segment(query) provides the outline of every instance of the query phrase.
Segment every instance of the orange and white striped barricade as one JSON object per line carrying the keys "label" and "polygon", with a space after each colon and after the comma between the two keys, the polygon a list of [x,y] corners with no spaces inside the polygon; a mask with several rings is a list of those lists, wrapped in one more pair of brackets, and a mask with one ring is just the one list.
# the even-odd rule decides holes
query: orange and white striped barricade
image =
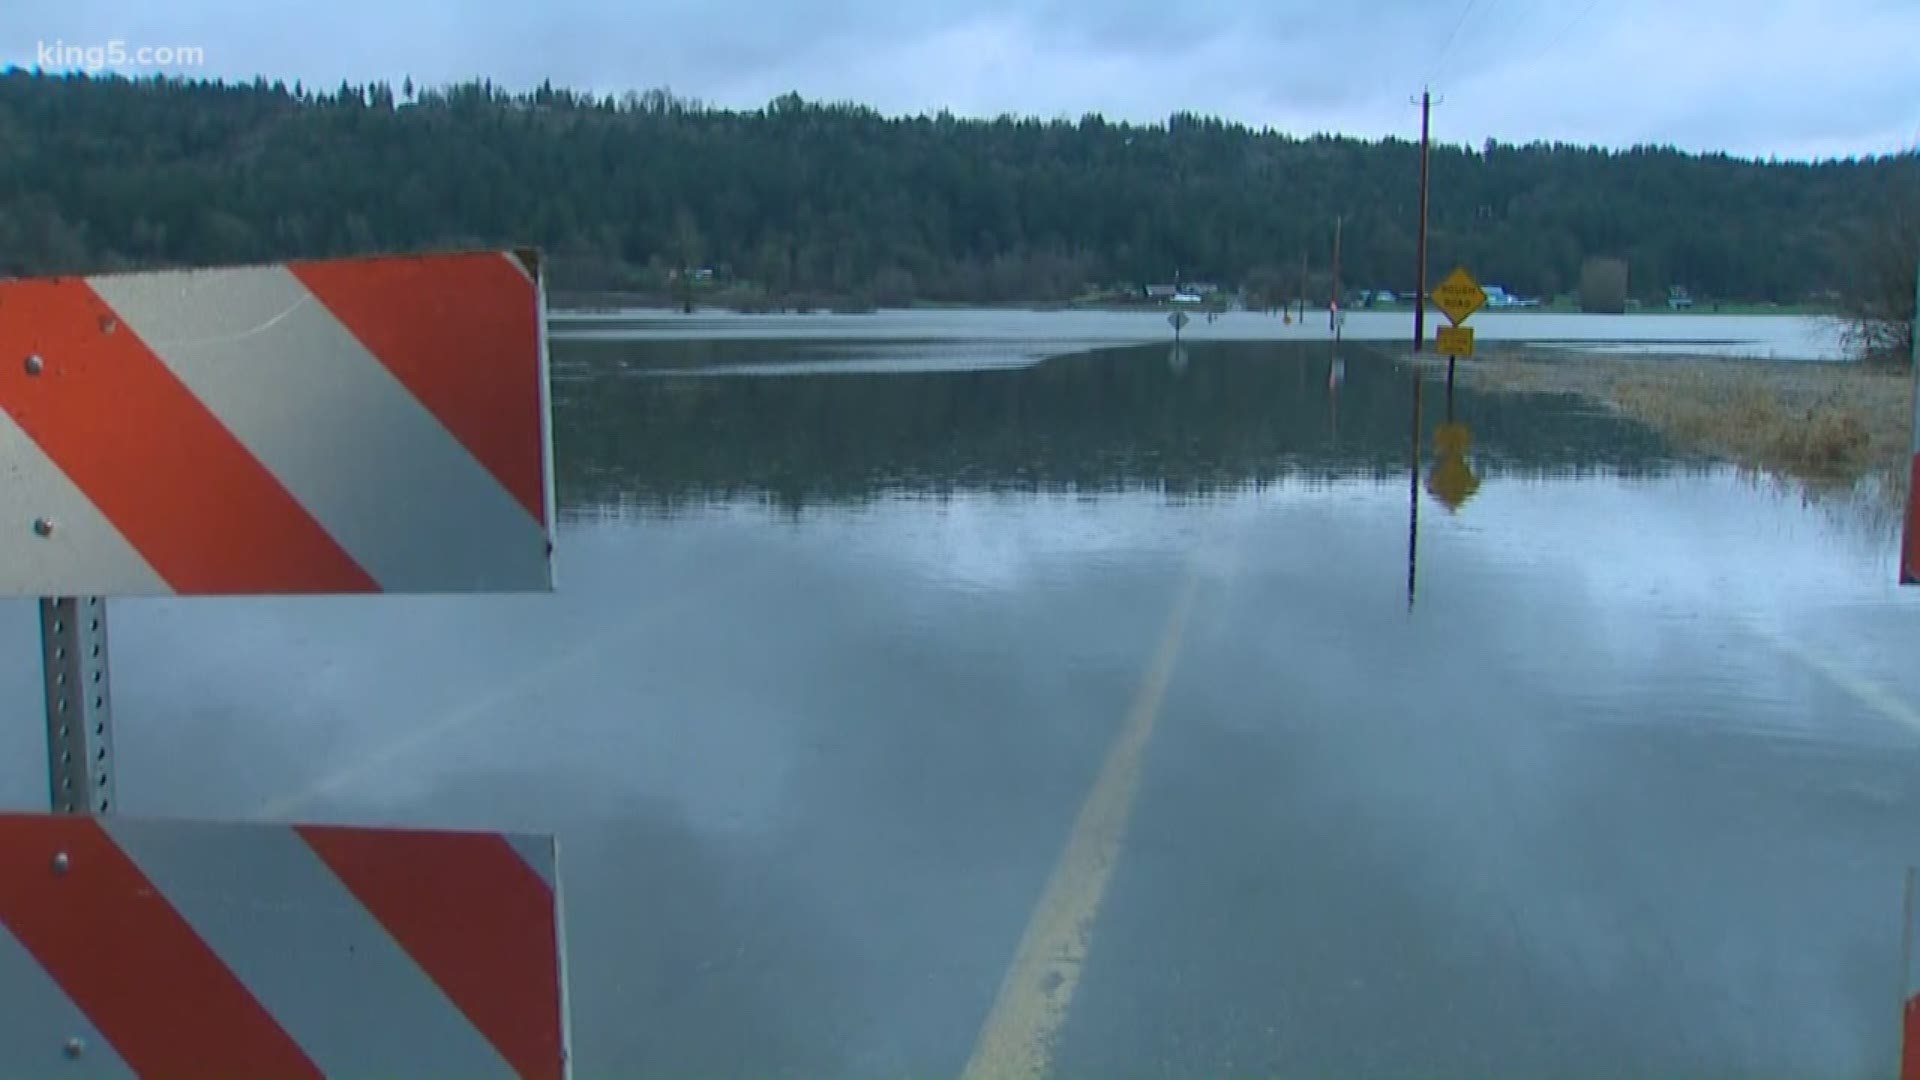
{"label": "orange and white striped barricade", "polygon": [[57,816],[0,816],[0,1073],[170,1076],[565,1075],[566,1018],[553,841],[495,835],[130,821],[116,817],[105,597],[550,591],[554,517],[545,303],[539,256],[531,251],[486,251],[0,282],[0,595],[40,596],[50,790]]}
{"label": "orange and white striped barricade", "polygon": [[569,1074],[561,925],[553,840],[480,833],[155,821],[112,816],[0,814],[0,1068],[12,1075],[186,1077],[434,1076],[560,1078]]}
{"label": "orange and white striped barricade", "polygon": [[550,590],[554,527],[544,295],[539,257],[531,251],[486,251],[0,282],[0,594],[41,596],[51,772],[56,809],[107,811],[113,778],[104,596],[475,592]]}

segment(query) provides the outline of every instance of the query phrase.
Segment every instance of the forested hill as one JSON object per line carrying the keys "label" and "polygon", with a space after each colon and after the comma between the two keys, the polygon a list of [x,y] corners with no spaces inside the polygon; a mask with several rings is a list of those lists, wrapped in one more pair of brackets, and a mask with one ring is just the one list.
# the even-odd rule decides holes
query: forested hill
{"label": "forested hill", "polygon": [[[1409,142],[1284,135],[1182,114],[1164,124],[886,117],[860,107],[811,104],[790,95],[754,112],[707,109],[658,92],[598,100],[551,88],[513,97],[484,83],[423,92],[383,85],[337,89],[46,76],[16,70],[0,74],[0,274],[202,263],[448,246],[535,242],[550,251],[561,287],[658,288],[672,266],[693,265],[772,290],[976,300],[1067,298],[1097,284],[1195,279],[1293,281],[1303,255],[1325,268],[1336,214],[1344,216],[1344,282],[1403,290],[1412,285],[1418,150]],[[1585,255],[1627,257],[1635,295],[1659,296],[1673,283],[1714,298],[1797,301],[1849,286],[1849,249],[1920,171],[1916,156],[1823,163],[1765,163],[1655,149],[1615,152],[1559,145],[1437,146],[1433,154],[1431,265],[1463,264],[1521,294],[1569,291]]]}

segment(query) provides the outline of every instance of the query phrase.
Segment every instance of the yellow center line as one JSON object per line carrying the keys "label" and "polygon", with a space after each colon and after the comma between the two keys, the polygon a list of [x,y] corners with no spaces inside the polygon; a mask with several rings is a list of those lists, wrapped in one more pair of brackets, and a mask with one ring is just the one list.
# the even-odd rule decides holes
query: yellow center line
{"label": "yellow center line", "polygon": [[1089,949],[1094,922],[1119,856],[1140,776],[1143,751],[1157,723],[1201,577],[1200,561],[1196,559],[1181,587],[1122,728],[1109,749],[1027,925],[963,1073],[966,1080],[1037,1078],[1048,1074],[1055,1038],[1065,1019]]}

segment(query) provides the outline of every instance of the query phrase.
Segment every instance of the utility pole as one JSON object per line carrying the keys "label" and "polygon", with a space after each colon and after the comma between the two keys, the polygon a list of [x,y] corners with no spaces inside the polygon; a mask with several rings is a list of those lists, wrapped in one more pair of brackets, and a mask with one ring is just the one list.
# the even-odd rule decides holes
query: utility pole
{"label": "utility pole", "polygon": [[1298,280],[1297,295],[1299,310],[1298,321],[1304,325],[1304,308],[1307,289],[1307,280],[1309,257],[1307,252],[1303,251],[1302,255],[1300,275]]}
{"label": "utility pole", "polygon": [[1340,302],[1340,256],[1342,216],[1337,215],[1334,239],[1331,272],[1330,322],[1330,332],[1337,332],[1337,326]]}
{"label": "utility pole", "polygon": [[1418,353],[1424,349],[1424,317],[1427,294],[1426,280],[1429,191],[1429,155],[1431,96],[1430,90],[1424,89],[1419,101],[1421,109],[1421,133],[1419,153],[1419,218],[1416,247],[1416,288],[1413,337],[1413,352]]}

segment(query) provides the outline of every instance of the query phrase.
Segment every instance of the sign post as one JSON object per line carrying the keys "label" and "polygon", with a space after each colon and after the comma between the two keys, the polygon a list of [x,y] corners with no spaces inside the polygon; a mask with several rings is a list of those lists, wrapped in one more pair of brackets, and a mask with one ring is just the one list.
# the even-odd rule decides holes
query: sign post
{"label": "sign post", "polygon": [[106,609],[107,597],[551,591],[555,527],[542,263],[534,251],[484,251],[0,282],[0,466],[9,494],[0,521],[0,595],[39,597],[51,815],[0,815],[0,1073],[46,1073],[49,1048],[96,1071],[178,1075],[567,1075],[564,988],[552,839],[399,830],[166,825],[118,815]]}
{"label": "sign post", "polygon": [[112,749],[112,718],[108,662],[105,600],[100,597],[43,598],[39,602],[51,810],[60,814],[105,814],[114,810],[114,764]]}
{"label": "sign post", "polygon": [[1452,326],[1438,328],[1436,332],[1436,351],[1451,358],[1462,357],[1471,358],[1474,354],[1474,332],[1470,327]]}

